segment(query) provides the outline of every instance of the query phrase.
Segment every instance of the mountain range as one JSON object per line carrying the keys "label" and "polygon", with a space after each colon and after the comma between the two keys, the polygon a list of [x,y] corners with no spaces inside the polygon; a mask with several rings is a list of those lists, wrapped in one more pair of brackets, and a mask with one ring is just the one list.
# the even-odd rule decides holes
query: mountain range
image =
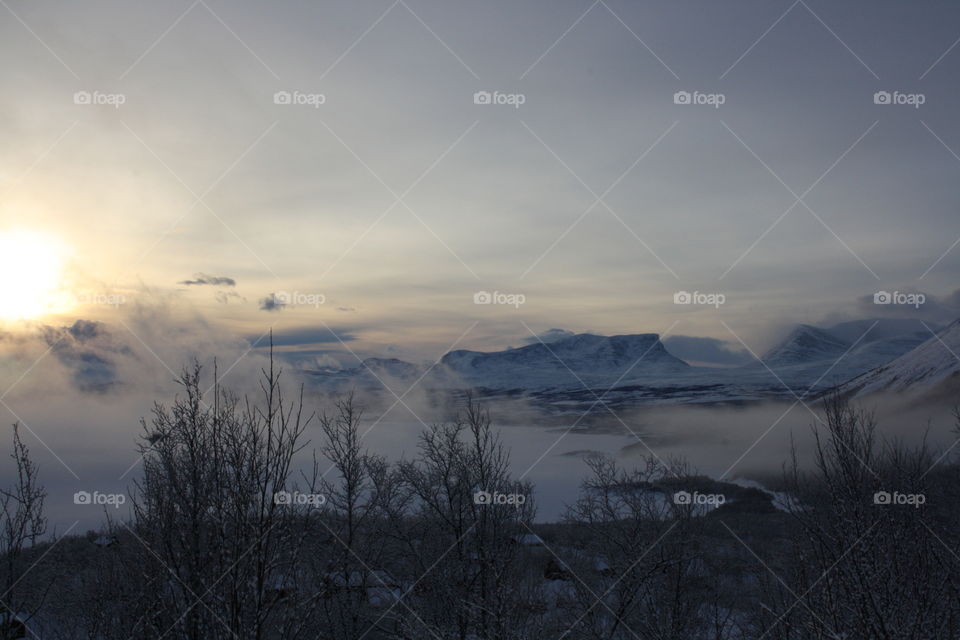
{"label": "mountain range", "polygon": [[757,359],[738,367],[693,366],[671,354],[657,334],[603,336],[585,333],[561,337],[555,341],[490,352],[464,350],[450,351],[433,365],[419,365],[396,359],[369,358],[353,369],[312,369],[305,372],[322,387],[333,390],[389,388],[398,395],[415,383],[429,390],[469,390],[483,397],[524,397],[552,412],[577,411],[598,404],[599,397],[610,406],[692,403],[737,403],[772,398],[809,398],[834,388],[854,396],[890,390],[901,392],[924,391],[960,377],[960,320],[946,327],[929,326],[920,321],[883,319],[848,322],[828,327],[797,325],[785,338]]}

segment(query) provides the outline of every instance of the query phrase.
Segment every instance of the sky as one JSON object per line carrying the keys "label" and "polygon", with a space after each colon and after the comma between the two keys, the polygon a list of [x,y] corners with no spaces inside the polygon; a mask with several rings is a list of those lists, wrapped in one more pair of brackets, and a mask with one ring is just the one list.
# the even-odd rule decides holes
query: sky
{"label": "sky", "polygon": [[[137,422],[157,400],[170,402],[175,374],[193,359],[218,359],[221,377],[240,392],[253,390],[271,330],[276,348],[301,366],[352,367],[369,355],[431,363],[452,349],[495,350],[587,332],[601,334],[660,333],[672,353],[692,363],[731,367],[763,352],[797,323],[827,325],[868,318],[919,318],[935,327],[960,317],[960,127],[956,78],[960,69],[960,6],[949,2],[770,0],[647,2],[615,0],[414,0],[241,2],[186,0],[156,3],[0,0],[0,415],[23,426],[51,492],[49,508],[63,526],[95,526],[96,520],[70,499],[76,489],[127,490],[138,472]],[[801,411],[784,422],[804,428],[809,416]],[[539,434],[518,450],[538,455]],[[716,414],[705,415],[705,429],[716,429]]]}
{"label": "sky", "polygon": [[[128,324],[144,308],[161,308],[174,325],[201,321],[237,339],[255,340],[271,329],[282,348],[307,352],[320,361],[355,365],[354,354],[434,360],[452,347],[486,349],[516,346],[543,332],[652,333],[714,339],[703,347],[761,350],[789,325],[885,315],[918,316],[942,323],[959,316],[955,296],[960,259],[957,181],[960,170],[956,75],[960,67],[960,7],[948,2],[736,2],[371,2],[8,2],[0,8],[0,53],[5,61],[0,98],[0,233],[23,229],[53,238],[63,261],[62,288],[69,302],[32,321],[67,327],[78,318]],[[877,291],[924,292],[931,306],[872,305]],[[705,304],[674,304],[676,292],[713,295]],[[27,259],[16,279],[29,283],[35,266]],[[474,304],[477,292],[497,292],[492,304]]]}

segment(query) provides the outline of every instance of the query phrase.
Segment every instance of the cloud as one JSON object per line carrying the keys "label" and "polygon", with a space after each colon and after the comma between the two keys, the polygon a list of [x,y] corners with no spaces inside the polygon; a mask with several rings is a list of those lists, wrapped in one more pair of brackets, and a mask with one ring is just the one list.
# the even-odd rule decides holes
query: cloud
{"label": "cloud", "polygon": [[194,280],[187,280],[179,281],[178,284],[190,286],[195,285],[202,285],[225,286],[231,287],[236,286],[236,281],[234,278],[223,276],[214,276],[202,273],[194,273]]}
{"label": "cloud", "polygon": [[263,311],[273,312],[282,310],[287,304],[274,293],[272,293],[267,296],[259,300],[259,309]]}
{"label": "cloud", "polygon": [[522,341],[526,344],[538,344],[541,342],[549,344],[576,335],[574,332],[568,330],[557,328],[552,328],[542,332],[536,336],[529,336]]}
{"label": "cloud", "polygon": [[731,366],[746,364],[754,360],[747,351],[737,347],[729,342],[713,338],[678,335],[672,335],[661,340],[671,354],[683,360],[696,364]]}
{"label": "cloud", "polygon": [[234,382],[255,380],[263,359],[261,354],[251,353],[249,342],[208,322],[187,306],[170,305],[168,301],[157,300],[149,304],[132,304],[119,310],[118,322],[101,322],[80,318],[69,325],[57,326],[40,324],[0,336],[0,374],[9,386],[28,366],[34,375],[18,384],[17,391],[27,393],[70,389],[91,396],[150,393],[170,388],[171,381],[182,368],[197,360],[209,367],[214,359],[238,365],[231,366]]}
{"label": "cloud", "polygon": [[[907,318],[922,319],[926,321],[947,324],[960,317],[960,288],[949,294],[942,296],[906,287],[901,289],[888,287],[857,298],[857,308],[859,313],[867,317],[876,318]],[[901,295],[897,300],[917,300],[908,296],[923,296],[923,303],[918,305],[897,303],[892,294],[896,293]],[[891,295],[884,297],[893,302],[888,304],[875,304],[875,294],[881,291]]]}
{"label": "cloud", "polygon": [[215,296],[216,302],[223,304],[229,304],[233,300],[244,302],[247,300],[236,292],[232,292],[218,291]]}

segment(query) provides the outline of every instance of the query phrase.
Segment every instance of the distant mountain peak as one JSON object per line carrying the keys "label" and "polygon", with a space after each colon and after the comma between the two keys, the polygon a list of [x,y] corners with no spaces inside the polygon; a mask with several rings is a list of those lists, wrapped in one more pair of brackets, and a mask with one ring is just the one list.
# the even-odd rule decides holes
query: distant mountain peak
{"label": "distant mountain peak", "polygon": [[795,327],[784,340],[765,354],[762,359],[768,366],[788,366],[841,357],[851,344],[838,338],[826,330],[806,324],[802,324]]}

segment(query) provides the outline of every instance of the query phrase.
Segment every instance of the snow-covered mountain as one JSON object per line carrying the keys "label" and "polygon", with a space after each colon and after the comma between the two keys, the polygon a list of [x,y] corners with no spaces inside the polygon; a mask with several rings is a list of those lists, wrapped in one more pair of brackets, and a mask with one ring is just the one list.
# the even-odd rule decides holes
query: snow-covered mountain
{"label": "snow-covered mountain", "polygon": [[416,382],[423,390],[441,392],[470,389],[486,397],[524,397],[552,412],[576,411],[595,405],[599,396],[612,407],[645,404],[738,403],[778,397],[811,396],[883,366],[926,344],[915,323],[859,321],[826,329],[802,324],[763,356],[763,361],[738,367],[718,368],[692,366],[671,354],[656,334],[621,335],[608,337],[591,334],[577,334],[545,344],[541,343],[491,352],[460,350],[447,353],[435,366],[417,365],[395,359],[369,358],[351,369],[308,371],[315,381],[328,389],[340,391],[350,389],[381,390],[385,386],[400,394]]}
{"label": "snow-covered mountain", "polygon": [[923,327],[922,323],[865,320],[846,323],[825,329],[809,325],[799,325],[784,339],[762,357],[762,363],[752,363],[741,367],[744,373],[770,369],[796,392],[814,392],[834,386],[891,361],[923,343],[931,335],[927,329],[924,336],[916,331],[917,327]]}
{"label": "snow-covered mountain", "polygon": [[841,391],[856,395],[888,391],[903,392],[929,391],[944,383],[960,381],[960,320],[957,320],[907,353],[885,364],[852,379],[839,387]]}
{"label": "snow-covered mountain", "polygon": [[547,344],[538,343],[518,348],[495,352],[483,352],[460,350],[447,353],[441,361],[442,370],[472,386],[497,389],[537,389],[573,386],[613,384],[625,374],[632,377],[673,375],[688,370],[690,365],[668,353],[657,334],[622,335],[607,337],[590,334],[579,334]]}

